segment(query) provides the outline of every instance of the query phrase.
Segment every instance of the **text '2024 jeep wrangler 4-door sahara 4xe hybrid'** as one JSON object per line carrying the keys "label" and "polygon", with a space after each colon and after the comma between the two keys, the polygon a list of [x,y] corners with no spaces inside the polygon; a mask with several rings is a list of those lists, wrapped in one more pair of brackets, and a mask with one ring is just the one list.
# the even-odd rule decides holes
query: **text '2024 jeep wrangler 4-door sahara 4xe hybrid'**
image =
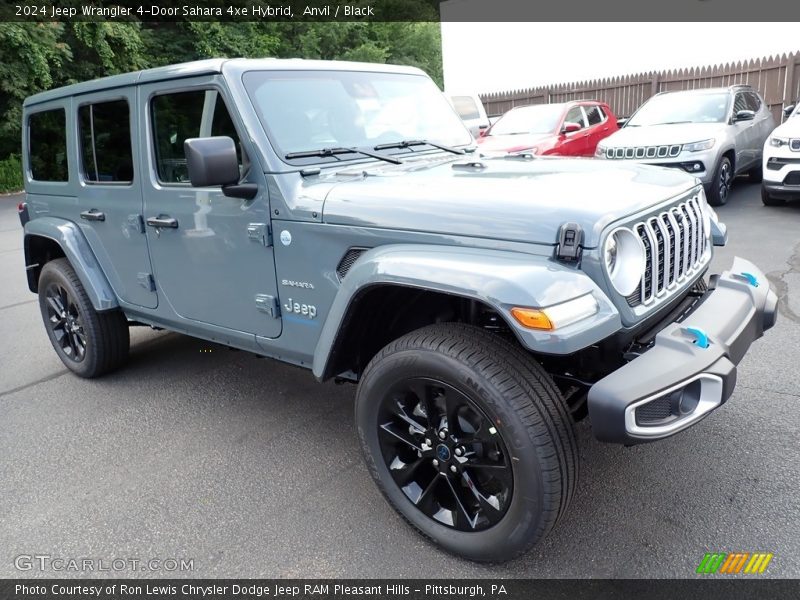
{"label": "text '2024 jeep wrangler 4-door sahara 4xe hybrid'", "polygon": [[752,342],[775,323],[777,298],[760,269],[738,257],[729,271],[705,278],[714,244],[723,244],[726,235],[696,179],[680,171],[612,161],[546,159],[523,155],[488,158],[476,155],[473,139],[436,85],[419,69],[355,63],[236,59],[204,61],[115,76],[38,94],[25,101],[23,150],[27,200],[20,206],[29,287],[38,294],[47,334],[63,362],[81,377],[96,377],[120,365],[128,354],[128,325],[142,324],[169,329],[310,368],[317,378],[357,381],[356,422],[368,469],[390,504],[418,530],[449,551],[474,560],[504,560],[521,553],[546,535],[565,511],[576,486],[579,456],[572,423],[588,414],[598,439],[628,445],[665,438],[696,423],[731,397],[738,364]]}

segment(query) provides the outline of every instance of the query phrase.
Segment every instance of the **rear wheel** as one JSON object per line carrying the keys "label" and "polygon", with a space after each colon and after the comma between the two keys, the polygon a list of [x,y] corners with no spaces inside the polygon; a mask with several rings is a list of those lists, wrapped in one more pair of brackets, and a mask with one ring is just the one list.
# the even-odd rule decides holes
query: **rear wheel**
{"label": "rear wheel", "polygon": [[81,283],[66,258],[49,261],[42,269],[38,285],[40,310],[48,336],[59,357],[67,367],[81,377],[90,378],[99,376],[121,365],[129,354],[129,331],[126,317],[119,311],[96,313]]}
{"label": "rear wheel", "polygon": [[437,324],[415,331],[389,344],[369,363],[359,386],[356,402],[356,419],[361,443],[368,469],[387,500],[411,525],[446,550],[474,561],[502,561],[521,554],[542,539],[565,512],[577,482],[578,456],[572,420],[561,397],[548,374],[525,351],[489,332],[462,324]]}
{"label": "rear wheel", "polygon": [[765,206],[779,206],[784,205],[786,201],[783,199],[779,199],[771,196],[766,188],[762,184],[761,193],[762,201]]}
{"label": "rear wheel", "polygon": [[730,160],[727,156],[723,156],[720,160],[716,168],[714,177],[709,186],[707,197],[708,203],[713,206],[721,206],[727,203],[733,179],[733,168]]}

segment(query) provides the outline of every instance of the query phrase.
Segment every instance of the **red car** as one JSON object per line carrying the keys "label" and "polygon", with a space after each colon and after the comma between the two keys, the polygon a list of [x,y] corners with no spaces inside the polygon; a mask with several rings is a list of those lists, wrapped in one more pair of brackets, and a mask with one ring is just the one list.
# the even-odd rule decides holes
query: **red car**
{"label": "red car", "polygon": [[596,101],[574,101],[566,103],[532,105],[516,107],[508,111],[477,139],[480,151],[486,153],[506,153],[529,152],[541,155],[593,156],[598,142],[619,129],[616,118],[607,104]]}

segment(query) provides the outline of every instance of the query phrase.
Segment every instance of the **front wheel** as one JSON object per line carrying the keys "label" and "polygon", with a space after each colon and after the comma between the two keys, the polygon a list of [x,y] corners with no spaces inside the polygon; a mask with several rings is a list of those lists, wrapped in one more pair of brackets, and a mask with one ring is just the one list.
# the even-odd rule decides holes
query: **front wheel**
{"label": "front wheel", "polygon": [[707,197],[708,203],[713,206],[721,206],[727,203],[733,180],[733,168],[730,160],[727,156],[723,156],[720,160],[716,168],[714,177],[709,186]]}
{"label": "front wheel", "polygon": [[520,348],[491,333],[467,325],[437,324],[415,331],[389,344],[370,362],[359,385],[356,401],[356,420],[362,448],[369,471],[389,503],[416,529],[449,552],[477,561],[504,561],[519,555],[541,540],[564,514],[576,487],[579,457],[572,421],[564,402],[548,374]]}
{"label": "front wheel", "polygon": [[90,378],[99,376],[117,367],[126,360],[129,350],[129,331],[126,318],[120,311],[96,312],[93,307],[83,286],[67,259],[61,258],[46,263],[41,272],[38,284],[40,310],[48,336],[59,357],[68,368],[81,377]]}

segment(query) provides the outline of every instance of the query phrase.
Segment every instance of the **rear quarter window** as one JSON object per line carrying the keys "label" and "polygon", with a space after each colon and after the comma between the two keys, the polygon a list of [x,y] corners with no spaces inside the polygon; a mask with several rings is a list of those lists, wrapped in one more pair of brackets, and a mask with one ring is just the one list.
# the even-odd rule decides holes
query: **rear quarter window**
{"label": "rear quarter window", "polygon": [[28,121],[28,144],[30,173],[33,180],[49,182],[67,182],[69,178],[68,171],[66,125],[66,111],[60,108],[30,114]]}

